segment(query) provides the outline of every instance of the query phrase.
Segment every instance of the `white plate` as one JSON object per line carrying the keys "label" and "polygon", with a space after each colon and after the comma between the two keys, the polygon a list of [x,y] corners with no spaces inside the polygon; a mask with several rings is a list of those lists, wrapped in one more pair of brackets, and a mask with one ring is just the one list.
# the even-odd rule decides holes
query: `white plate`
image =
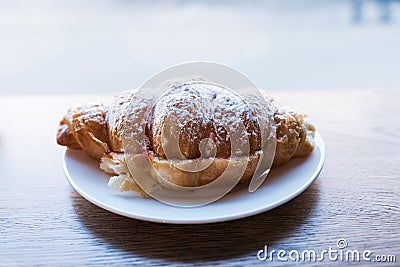
{"label": "white plate", "polygon": [[184,208],[167,205],[152,199],[144,199],[139,197],[134,193],[123,194],[111,191],[107,186],[109,175],[100,170],[97,162],[90,158],[83,151],[66,150],[64,157],[64,169],[69,182],[77,192],[89,201],[98,206],[114,213],[133,218],[148,221],[167,223],[192,224],[207,223],[225,221],[241,218],[257,214],[274,208],[294,198],[304,191],[317,177],[323,166],[325,155],[325,147],[321,137],[317,132],[315,137],[316,145],[312,154],[306,157],[294,159],[279,168],[273,169],[262,186],[252,194],[245,188],[234,191],[215,202],[207,205],[193,208]]}

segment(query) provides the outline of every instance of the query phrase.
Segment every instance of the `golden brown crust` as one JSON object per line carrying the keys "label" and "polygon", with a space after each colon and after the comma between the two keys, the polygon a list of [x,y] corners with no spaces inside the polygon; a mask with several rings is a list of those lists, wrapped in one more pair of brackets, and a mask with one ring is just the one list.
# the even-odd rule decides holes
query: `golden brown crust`
{"label": "golden brown crust", "polygon": [[296,119],[291,113],[285,112],[281,109],[278,109],[274,115],[274,122],[277,127],[276,136],[277,145],[276,143],[276,152],[274,160],[274,165],[278,166],[283,164],[293,157],[302,140],[305,136],[302,125]]}
{"label": "golden brown crust", "polygon": [[71,108],[60,122],[57,137],[57,142],[61,145],[65,145],[74,149],[82,149],[92,157],[98,160],[109,150],[108,143],[108,135],[106,125],[106,114],[104,104],[90,104],[79,107]]}
{"label": "golden brown crust", "polygon": [[[156,158],[152,158],[152,167],[157,170],[159,176],[168,181],[176,185],[188,187],[203,186],[215,180],[222,175],[222,174],[227,168],[231,160],[230,159],[218,158],[212,159],[211,164],[206,168],[198,172],[191,172],[185,171],[180,168],[178,168],[168,160]],[[238,183],[244,183],[250,181],[256,169],[259,158],[259,153],[246,158],[245,157],[233,160],[232,164],[236,164],[236,166],[246,166],[243,174]],[[186,160],[181,164],[187,164],[191,160]],[[207,161],[207,159],[199,159],[203,161]],[[239,170],[235,169],[235,175]]]}
{"label": "golden brown crust", "polygon": [[72,132],[71,132],[65,119],[62,119],[58,127],[57,138],[57,142],[59,145],[66,146],[72,149],[81,149],[81,147],[75,138]]}
{"label": "golden brown crust", "polygon": [[[248,141],[239,140],[238,135],[236,138],[236,148],[239,144],[248,143],[249,149],[236,149],[236,156],[243,156],[247,154],[254,155],[255,152],[261,149],[261,135],[257,116],[254,113],[253,109],[241,98],[229,91],[225,91],[213,84],[203,83],[197,84],[195,83],[183,84],[174,87],[158,99],[156,105],[152,108],[147,126],[146,133],[150,143],[150,147],[157,157],[164,159],[196,159],[201,157],[201,153],[200,149],[202,141],[206,138],[215,145],[215,158],[229,158],[233,149],[231,144],[232,132],[245,131]],[[183,119],[185,124],[179,125],[178,143],[169,142],[165,142],[162,138],[169,140],[176,136],[176,132],[171,130]],[[244,130],[239,130],[239,125],[243,126]],[[169,151],[167,157],[165,150]],[[179,149],[175,146],[178,144]]]}
{"label": "golden brown crust", "polygon": [[306,115],[290,111],[276,103],[276,110],[274,116],[274,122],[277,127],[276,136],[277,142],[276,147],[276,151],[274,159],[273,166],[279,166],[285,163],[294,157],[298,157],[305,156],[311,153],[314,147],[313,137],[314,138],[315,127]]}
{"label": "golden brown crust", "polygon": [[[123,155],[122,138],[122,130],[123,124],[126,118],[126,110],[133,95],[133,91],[127,91],[118,96],[107,112],[105,105],[87,105],[70,109],[59,125],[57,136],[57,142],[62,145],[75,149],[83,148],[90,156],[98,160],[101,158],[112,158],[112,155]],[[315,127],[306,115],[284,108],[272,99],[268,98],[274,109],[273,119],[277,129],[276,134],[277,139],[275,158],[274,156],[273,166],[279,166],[285,163],[294,157],[298,157],[305,156],[311,153],[314,147],[314,139]],[[196,186],[205,184],[217,178],[226,168],[230,160],[226,158],[216,158],[212,164],[206,169],[198,173],[189,173],[178,169],[174,167],[166,160],[154,156],[152,162],[155,168],[173,183],[184,186]],[[248,163],[244,174],[240,182],[242,183],[247,182],[251,179],[258,162],[258,156],[253,155]],[[125,180],[125,191],[126,184],[134,184],[130,189],[137,190],[138,187],[132,178],[129,179],[129,172],[126,171],[121,173]],[[111,155],[105,155],[109,150],[120,153],[111,153]],[[108,168],[101,168],[107,172]],[[112,160],[107,163],[112,165]]]}

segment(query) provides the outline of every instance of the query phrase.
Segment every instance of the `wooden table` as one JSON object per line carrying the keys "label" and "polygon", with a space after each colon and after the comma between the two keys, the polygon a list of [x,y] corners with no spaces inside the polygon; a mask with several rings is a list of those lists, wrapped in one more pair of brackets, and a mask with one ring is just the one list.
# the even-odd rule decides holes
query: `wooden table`
{"label": "wooden table", "polygon": [[[320,252],[330,247],[337,249],[337,239],[344,238],[348,242],[348,249],[373,252],[371,258],[377,255],[396,255],[397,266],[400,262],[400,121],[399,116],[400,92],[360,91],[307,91],[303,92],[274,92],[277,99],[309,114],[317,125],[325,141],[327,152],[325,165],[318,179],[302,194],[286,204],[267,212],[247,218],[229,222],[201,225],[175,225],[152,223],[122,217],[101,209],[88,202],[74,191],[65,178],[62,167],[62,148],[55,143],[56,128],[59,120],[69,105],[76,103],[107,98],[103,96],[20,96],[0,97],[0,265],[106,265],[164,265],[175,264],[224,265],[239,266],[256,264],[269,266],[292,263],[275,260],[264,262],[257,259],[257,252],[267,245],[269,250],[313,250]],[[344,264],[325,258],[324,263]]]}

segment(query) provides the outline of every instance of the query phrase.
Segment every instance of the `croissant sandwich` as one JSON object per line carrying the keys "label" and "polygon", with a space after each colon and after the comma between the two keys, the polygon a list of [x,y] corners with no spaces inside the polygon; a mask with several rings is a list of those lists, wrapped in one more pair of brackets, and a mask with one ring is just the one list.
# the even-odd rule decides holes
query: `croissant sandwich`
{"label": "croissant sandwich", "polygon": [[[262,129],[253,110],[248,107],[260,105],[256,99],[247,99],[250,105],[245,106],[235,95],[228,92],[215,90],[212,86],[206,87],[195,84],[183,84],[174,87],[152,104],[147,98],[134,100],[141,94],[139,90],[125,91],[115,97],[112,105],[91,104],[70,108],[59,123],[57,137],[57,144],[73,149],[81,149],[94,159],[98,161],[102,170],[112,175],[109,182],[110,187],[119,191],[137,191],[143,196],[147,195],[135,181],[126,163],[126,129],[131,129],[135,118],[146,118],[144,133],[147,157],[151,160],[152,167],[168,181],[181,186],[192,187],[204,185],[218,178],[226,168],[231,158],[241,159],[244,150],[247,154],[244,171],[239,183],[249,182],[255,172],[263,144],[261,139]],[[268,120],[273,125],[276,142],[272,166],[277,167],[284,164],[294,157],[301,157],[310,154],[314,147],[314,139],[315,127],[306,115],[295,111],[281,105],[263,91],[269,115]],[[248,145],[247,149],[232,148],[233,135],[223,127],[240,123],[243,127]],[[181,164],[209,159],[213,159],[207,168],[194,172],[179,168],[172,161]]]}

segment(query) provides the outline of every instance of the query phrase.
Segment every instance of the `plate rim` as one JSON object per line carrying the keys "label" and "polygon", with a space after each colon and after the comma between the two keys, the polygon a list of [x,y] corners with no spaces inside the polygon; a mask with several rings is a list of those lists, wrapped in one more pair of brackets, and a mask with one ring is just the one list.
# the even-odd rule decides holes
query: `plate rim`
{"label": "plate rim", "polygon": [[[150,222],[174,224],[203,224],[223,222],[244,218],[259,214],[273,209],[290,201],[298,196],[308,188],[316,179],[319,175],[325,163],[325,144],[321,136],[317,130],[314,138],[315,143],[315,147],[318,147],[320,151],[320,156],[318,159],[318,163],[309,179],[299,188],[290,194],[269,205],[263,207],[259,207],[254,209],[250,209],[246,212],[235,213],[229,216],[222,216],[214,218],[206,218],[202,219],[196,218],[194,219],[188,218],[188,220],[176,219],[162,219],[157,217],[145,215],[129,213],[97,199],[81,189],[72,177],[68,169],[66,161],[68,148],[63,151],[63,167],[64,173],[69,183],[77,193],[81,195],[85,199],[95,205],[110,212],[126,217]],[[189,208],[175,207],[171,206],[171,207],[179,209],[191,209]],[[153,199],[148,199],[151,201],[157,201]],[[195,208],[197,209],[201,208],[201,206]],[[213,203],[206,205],[207,206]]]}

